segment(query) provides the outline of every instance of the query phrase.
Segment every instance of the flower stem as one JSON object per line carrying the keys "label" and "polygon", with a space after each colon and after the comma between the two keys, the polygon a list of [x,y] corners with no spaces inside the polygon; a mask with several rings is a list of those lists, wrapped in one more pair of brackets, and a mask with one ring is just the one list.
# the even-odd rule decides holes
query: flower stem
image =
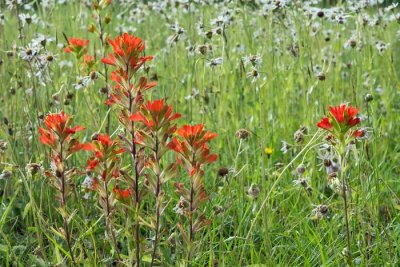
{"label": "flower stem", "polygon": [[349,222],[348,213],[347,186],[347,180],[344,172],[345,166],[345,142],[344,138],[341,138],[340,142],[341,142],[340,152],[341,162],[341,170],[340,170],[342,181],[342,191],[344,203],[344,210],[346,229],[346,230],[347,252],[345,256],[347,260],[348,266],[352,266],[351,240]]}
{"label": "flower stem", "polygon": [[[149,265],[153,267],[156,256],[157,247],[158,243],[159,235],[160,213],[160,201],[159,197],[161,190],[161,186],[160,175],[158,172],[156,176],[157,182],[155,195],[156,203],[156,218],[155,231],[155,235],[154,246],[152,254],[151,265]],[[158,165],[160,165],[159,159],[158,156],[159,144],[157,136],[157,132],[156,134],[156,142],[154,154]]]}
{"label": "flower stem", "polygon": [[[68,220],[66,217],[67,213],[66,194],[66,186],[65,175],[64,166],[62,166],[63,168],[61,174],[61,204],[61,209],[66,213],[62,215],[63,219],[63,223],[64,227],[65,237],[70,254],[72,264],[76,267],[76,264],[72,248],[70,234],[68,222]],[[63,143],[61,140],[60,147],[60,164],[63,165]]]}

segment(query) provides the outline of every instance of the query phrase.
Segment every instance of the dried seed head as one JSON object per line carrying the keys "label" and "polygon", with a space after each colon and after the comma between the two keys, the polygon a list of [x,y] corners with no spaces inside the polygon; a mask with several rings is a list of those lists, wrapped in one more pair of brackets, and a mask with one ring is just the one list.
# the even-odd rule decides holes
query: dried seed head
{"label": "dried seed head", "polygon": [[98,77],[98,75],[96,71],[91,71],[89,75],[91,80],[96,80]]}
{"label": "dried seed head", "polygon": [[4,154],[7,149],[8,143],[2,140],[0,140],[0,154]]}
{"label": "dried seed head", "polygon": [[108,94],[108,88],[107,87],[103,87],[98,91],[102,94]]}
{"label": "dried seed head", "polygon": [[75,95],[71,92],[67,92],[67,96],[66,94],[67,99],[68,99],[72,100],[74,96]]}
{"label": "dried seed head", "polygon": [[373,100],[373,96],[370,94],[366,94],[364,98],[366,102],[371,102]]}
{"label": "dried seed head", "polygon": [[8,170],[3,170],[3,171],[0,175],[0,180],[4,179],[5,180],[11,178],[12,174],[12,172]]}
{"label": "dried seed head", "polygon": [[204,55],[208,52],[209,46],[204,44],[205,45],[199,45],[197,48],[199,52],[203,55]]}
{"label": "dried seed head", "polygon": [[320,72],[317,76],[317,77],[320,81],[324,81],[326,78],[325,74],[322,72]]}
{"label": "dried seed head", "polygon": [[33,175],[40,172],[41,168],[41,165],[37,163],[30,163],[26,165],[26,170],[32,175]]}
{"label": "dried seed head", "polygon": [[335,172],[333,172],[328,175],[328,180],[332,180],[337,178],[337,173]]}
{"label": "dried seed head", "polygon": [[56,177],[60,178],[60,176],[61,178],[63,174],[61,170],[59,169],[58,168],[55,172]]}
{"label": "dried seed head", "polygon": [[317,16],[321,18],[325,17],[324,16],[324,12],[321,10],[317,12]]}
{"label": "dried seed head", "polygon": [[356,40],[355,39],[351,39],[349,42],[349,45],[353,48],[355,48],[357,44]]}
{"label": "dried seed head", "polygon": [[260,192],[260,188],[255,184],[252,184],[249,189],[248,188],[247,194],[253,198],[254,199],[258,198]]}
{"label": "dried seed head", "polygon": [[336,145],[336,141],[334,136],[331,134],[328,135],[324,138],[325,140],[326,141],[332,144],[332,145]]}
{"label": "dried seed head", "polygon": [[308,134],[308,128],[305,126],[301,126],[299,130],[300,131],[304,134]]}
{"label": "dried seed head", "polygon": [[52,62],[54,60],[54,56],[50,54],[48,55],[47,55],[46,59],[48,62]]}
{"label": "dried seed head", "polygon": [[59,103],[60,99],[60,94],[58,93],[56,93],[52,95],[52,99],[55,103]]}
{"label": "dried seed head", "polygon": [[325,205],[320,205],[319,207],[319,211],[324,215],[326,215],[328,212],[328,207]]}
{"label": "dried seed head", "polygon": [[158,75],[156,72],[152,74],[150,78],[151,81],[158,81]]}
{"label": "dried seed head", "polygon": [[213,32],[212,31],[208,31],[206,34],[206,37],[210,39],[212,38],[213,34]]}
{"label": "dried seed head", "polygon": [[229,169],[225,167],[220,167],[218,171],[218,176],[223,177],[224,177],[229,173]]}
{"label": "dried seed head", "polygon": [[300,164],[296,169],[296,171],[300,176],[304,174],[305,170],[305,168],[304,164]]}
{"label": "dried seed head", "polygon": [[215,215],[217,215],[223,212],[224,210],[224,208],[222,206],[217,205],[213,206],[214,214]]}
{"label": "dried seed head", "polygon": [[331,160],[329,159],[324,159],[323,163],[325,167],[330,167],[332,164]]}
{"label": "dried seed head", "polygon": [[6,125],[10,124],[9,123],[8,119],[5,117],[3,119],[3,123]]}
{"label": "dried seed head", "polygon": [[91,135],[91,140],[94,141],[98,140],[99,133],[96,132]]}
{"label": "dried seed head", "polygon": [[302,143],[304,140],[304,135],[302,131],[298,130],[294,133],[294,141],[297,143]]}
{"label": "dried seed head", "polygon": [[245,129],[240,129],[235,133],[237,134],[235,134],[237,138],[244,140],[247,140],[249,138],[251,133],[247,130]]}
{"label": "dried seed head", "polygon": [[25,52],[26,52],[27,55],[32,55],[33,54],[33,50],[30,48],[26,48]]}

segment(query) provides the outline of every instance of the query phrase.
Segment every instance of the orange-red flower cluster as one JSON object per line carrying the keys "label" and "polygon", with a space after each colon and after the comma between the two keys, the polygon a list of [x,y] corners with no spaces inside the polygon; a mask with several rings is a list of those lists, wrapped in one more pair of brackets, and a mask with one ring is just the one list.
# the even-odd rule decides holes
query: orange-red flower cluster
{"label": "orange-red flower cluster", "polygon": [[119,186],[115,186],[113,189],[113,191],[118,199],[127,199],[131,197],[132,193],[132,189],[130,188],[125,189],[121,189]]}
{"label": "orange-red flower cluster", "polygon": [[209,131],[204,131],[204,125],[202,124],[192,126],[190,125],[185,125],[176,131],[180,138],[174,137],[168,147],[173,150],[179,154],[178,161],[184,163],[187,167],[191,166],[190,167],[189,171],[192,171],[192,168],[199,169],[201,165],[213,162],[219,157],[215,154],[211,154],[207,144],[210,140],[214,139],[217,135],[216,133],[212,133]]}
{"label": "orange-red flower cluster", "polygon": [[[118,162],[120,162],[119,155],[124,152],[124,149],[120,148],[119,144],[116,140],[112,140],[107,134],[97,134],[94,138],[95,140],[88,146],[88,150],[93,151],[94,154],[88,159],[87,164],[88,164],[87,169],[89,171],[98,174],[93,179],[90,189],[97,191],[102,195],[105,186],[99,186],[100,183],[107,183],[111,178],[118,179],[120,176],[120,171]],[[126,198],[130,196],[130,189],[120,189],[117,183],[113,190],[118,198]],[[98,179],[98,177],[102,179]]]}
{"label": "orange-red flower cluster", "polygon": [[[326,130],[330,132],[335,135],[343,135],[347,133],[349,129],[359,124],[360,122],[360,118],[356,117],[358,113],[358,109],[352,106],[347,106],[346,104],[342,104],[334,107],[330,106],[329,108],[329,112],[328,116],[323,118],[317,125],[318,127]],[[358,130],[352,133],[352,136],[356,137],[360,137],[362,135],[362,131]]]}
{"label": "orange-red flower cluster", "polygon": [[123,149],[118,147],[117,141],[111,139],[107,134],[97,134],[95,140],[91,143],[87,144],[87,150],[94,151],[94,156],[90,158],[87,162],[88,164],[87,169],[92,170],[96,168],[100,162],[108,160],[115,161],[117,155],[123,153],[124,151]]}
{"label": "orange-red flower cluster", "polygon": [[134,35],[130,35],[127,33],[122,34],[124,35],[118,36],[113,40],[111,39],[107,40],[112,47],[114,53],[109,53],[107,57],[102,59],[103,63],[115,66],[119,69],[123,70],[127,72],[134,73],[147,61],[151,60],[154,57],[150,56],[140,56],[145,48],[145,44],[143,43],[142,39]]}
{"label": "orange-red flower cluster", "polygon": [[142,93],[147,90],[155,86],[157,82],[148,82],[144,76],[137,79],[137,84],[132,84],[131,80],[133,76],[143,65],[147,61],[151,60],[153,56],[143,56],[145,45],[141,38],[131,34],[125,33],[120,36],[117,36],[114,40],[110,39],[108,41],[112,48],[113,52],[108,54],[109,55],[101,60],[104,63],[115,67],[115,70],[111,72],[111,80],[115,82],[116,84],[106,103],[107,105],[116,104],[126,109],[133,106],[133,102],[139,105],[143,102],[143,98]]}
{"label": "orange-red flower cluster", "polygon": [[70,37],[69,40],[69,44],[68,46],[64,48],[64,52],[67,53],[73,53],[80,57],[87,53],[87,45],[89,44],[89,40],[82,39]]}
{"label": "orange-red flower cluster", "polygon": [[[149,130],[157,131],[162,128],[167,124],[181,117],[181,114],[177,113],[172,113],[172,105],[166,105],[164,99],[159,99],[161,100],[156,100],[152,102],[148,101],[139,112],[131,115],[130,119],[135,122],[142,122],[146,125]],[[168,129],[168,134],[172,134],[176,128]]]}
{"label": "orange-red flower cluster", "polygon": [[45,117],[44,122],[46,128],[39,127],[40,138],[40,142],[54,149],[56,149],[58,145],[67,144],[67,152],[72,153],[76,152],[83,149],[88,151],[89,147],[88,144],[79,143],[76,139],[72,138],[74,134],[85,129],[84,127],[78,125],[71,127],[73,120],[70,115],[61,112],[61,113],[50,114]]}

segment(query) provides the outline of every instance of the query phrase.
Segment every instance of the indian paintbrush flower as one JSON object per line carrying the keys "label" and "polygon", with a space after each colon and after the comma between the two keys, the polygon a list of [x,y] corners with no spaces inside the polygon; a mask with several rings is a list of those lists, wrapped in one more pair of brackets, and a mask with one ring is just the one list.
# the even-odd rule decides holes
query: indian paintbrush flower
{"label": "indian paintbrush flower", "polygon": [[334,107],[330,106],[329,108],[329,112],[328,116],[323,118],[317,125],[318,127],[328,131],[337,138],[343,142],[346,136],[349,132],[351,137],[359,137],[363,134],[360,130],[352,131],[348,131],[353,127],[360,123],[360,118],[356,117],[358,113],[358,109],[352,106],[347,106],[346,104],[342,104]]}

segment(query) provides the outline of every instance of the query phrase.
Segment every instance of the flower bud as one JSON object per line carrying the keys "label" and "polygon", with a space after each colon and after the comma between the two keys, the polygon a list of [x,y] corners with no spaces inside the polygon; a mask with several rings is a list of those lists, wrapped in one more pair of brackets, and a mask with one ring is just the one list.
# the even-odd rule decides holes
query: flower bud
{"label": "flower bud", "polygon": [[96,31],[96,27],[93,23],[89,25],[87,29],[89,32],[94,33]]}
{"label": "flower bud", "polygon": [[109,24],[111,22],[111,18],[109,16],[105,16],[104,21],[105,24]]}

